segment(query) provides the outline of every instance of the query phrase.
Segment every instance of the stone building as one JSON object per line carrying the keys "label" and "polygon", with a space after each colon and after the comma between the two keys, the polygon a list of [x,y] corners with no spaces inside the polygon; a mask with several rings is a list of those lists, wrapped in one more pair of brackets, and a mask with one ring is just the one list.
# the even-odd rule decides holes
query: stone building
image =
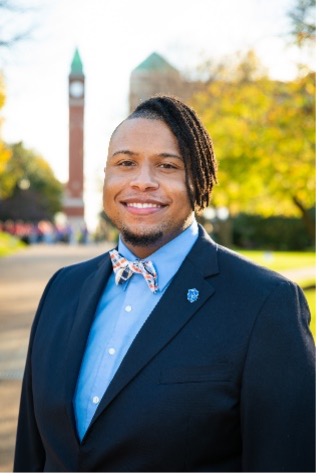
{"label": "stone building", "polygon": [[132,71],[130,78],[129,112],[132,112],[138,104],[153,95],[160,94],[168,94],[173,95],[185,101],[187,100],[195,89],[196,83],[188,81],[182,74],[165,59],[157,53],[153,52],[141,63]]}

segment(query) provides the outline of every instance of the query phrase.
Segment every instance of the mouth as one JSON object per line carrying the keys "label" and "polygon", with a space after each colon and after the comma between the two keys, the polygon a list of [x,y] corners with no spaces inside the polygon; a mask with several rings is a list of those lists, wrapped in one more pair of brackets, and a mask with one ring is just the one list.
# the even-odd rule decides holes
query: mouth
{"label": "mouth", "polygon": [[147,215],[147,214],[159,212],[159,211],[164,209],[167,205],[159,202],[151,201],[150,202],[144,201],[133,201],[129,200],[127,201],[121,201],[121,204],[130,212],[134,214],[143,215]]}

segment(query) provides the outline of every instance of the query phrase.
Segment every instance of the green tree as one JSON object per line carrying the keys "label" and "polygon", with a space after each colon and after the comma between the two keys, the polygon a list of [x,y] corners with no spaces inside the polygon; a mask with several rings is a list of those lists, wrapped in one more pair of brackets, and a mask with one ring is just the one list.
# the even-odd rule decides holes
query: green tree
{"label": "green tree", "polygon": [[301,47],[307,44],[314,44],[316,36],[316,0],[296,0],[295,4],[289,12],[288,15],[290,19],[291,23],[291,31],[290,33],[294,40],[297,45]]}
{"label": "green tree", "polygon": [[[40,7],[36,8],[29,6],[24,1],[24,5],[20,2],[16,0],[0,0],[0,51],[5,48],[6,49],[11,48],[18,43],[30,39],[31,33],[34,28],[31,25],[33,21],[33,16]],[[23,22],[20,21],[23,17]]]}
{"label": "green tree", "polygon": [[213,140],[219,165],[219,179],[221,186],[217,186],[213,194],[213,206],[226,206],[233,215],[241,212],[260,214],[266,216],[276,215],[297,216],[302,217],[310,234],[314,235],[314,221],[307,211],[315,205],[315,73],[310,74],[290,82],[273,81],[265,76],[254,80],[243,78],[237,81],[213,81],[202,91],[193,98],[193,105],[199,113]]}
{"label": "green tree", "polygon": [[[1,197],[1,178],[5,170],[8,161],[11,155],[10,151],[8,149],[5,145],[2,139],[1,134],[2,117],[0,115],[0,199]],[[5,87],[3,77],[0,72],[0,112],[3,107],[5,103]]]}
{"label": "green tree", "polygon": [[[38,154],[32,150],[26,149],[22,142],[7,146],[11,152],[11,158],[7,161],[5,169],[0,178],[0,185],[2,204],[6,209],[6,213],[8,213],[8,204],[14,199],[15,204],[20,201],[21,206],[21,210],[25,209],[23,201],[28,200],[40,209],[42,214],[42,218],[52,219],[55,213],[61,210],[62,190],[62,185],[55,177],[51,168],[45,160]],[[29,216],[22,216],[19,218],[27,220]],[[28,210],[23,213],[28,214]]]}

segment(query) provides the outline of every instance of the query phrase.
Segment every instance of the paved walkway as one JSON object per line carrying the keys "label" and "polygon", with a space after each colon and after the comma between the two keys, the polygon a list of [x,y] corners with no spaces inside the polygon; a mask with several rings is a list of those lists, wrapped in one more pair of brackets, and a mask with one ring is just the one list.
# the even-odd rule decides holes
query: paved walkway
{"label": "paved walkway", "polygon": [[15,440],[16,425],[21,387],[21,380],[24,368],[31,324],[42,292],[47,281],[58,268],[99,255],[109,249],[111,245],[105,243],[97,245],[76,245],[72,246],[64,245],[38,245],[29,247],[18,253],[0,260],[0,472],[11,472]]}
{"label": "paved walkway", "polygon": [[[0,472],[11,472],[15,440],[16,426],[21,386],[21,382],[25,361],[30,329],[37,305],[45,285],[54,272],[60,267],[96,256],[110,249],[111,245],[106,243],[97,245],[78,246],[58,245],[38,245],[29,247],[14,255],[0,260]],[[290,279],[304,278],[315,275],[315,267],[307,269],[287,272]]]}

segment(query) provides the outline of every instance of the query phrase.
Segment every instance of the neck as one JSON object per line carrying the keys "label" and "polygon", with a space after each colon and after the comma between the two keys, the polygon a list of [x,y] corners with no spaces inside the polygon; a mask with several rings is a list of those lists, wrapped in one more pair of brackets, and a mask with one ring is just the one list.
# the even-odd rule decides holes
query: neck
{"label": "neck", "polygon": [[161,246],[156,247],[156,246],[147,248],[142,246],[134,246],[124,241],[124,242],[127,247],[136,257],[140,259],[144,259],[150,256],[151,255],[161,247]]}
{"label": "neck", "polygon": [[163,237],[160,238],[153,243],[147,243],[149,244],[141,243],[142,244],[136,243],[132,243],[132,241],[128,240],[127,241],[123,235],[121,235],[121,238],[123,242],[130,251],[137,257],[141,259],[144,259],[148,257],[174,238],[175,236],[169,239],[163,239]]}

